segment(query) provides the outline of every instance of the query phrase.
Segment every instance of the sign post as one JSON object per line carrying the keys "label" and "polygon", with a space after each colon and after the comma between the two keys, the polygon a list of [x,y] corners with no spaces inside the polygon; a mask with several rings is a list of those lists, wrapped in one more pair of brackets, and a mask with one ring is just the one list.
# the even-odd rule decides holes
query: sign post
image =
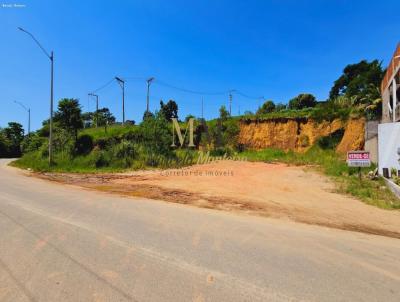
{"label": "sign post", "polygon": [[358,173],[360,181],[361,181],[361,168],[364,167],[370,167],[371,165],[370,157],[370,153],[366,151],[349,151],[347,154],[347,163],[348,167],[358,167]]}

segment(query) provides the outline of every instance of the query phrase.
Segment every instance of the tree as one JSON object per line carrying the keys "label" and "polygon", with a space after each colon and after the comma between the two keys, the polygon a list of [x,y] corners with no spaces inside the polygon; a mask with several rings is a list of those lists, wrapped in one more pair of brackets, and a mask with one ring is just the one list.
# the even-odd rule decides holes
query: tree
{"label": "tree", "polygon": [[98,126],[102,126],[114,124],[116,119],[113,115],[108,108],[105,107],[100,109],[93,114],[95,123],[97,118],[97,124]]}
{"label": "tree", "polygon": [[146,119],[141,123],[139,127],[141,135],[140,141],[143,145],[145,149],[145,155],[147,158],[148,164],[153,165],[151,166],[157,165],[157,155],[167,156],[171,155],[171,150],[170,146],[172,142],[172,135],[170,123],[161,112],[156,112],[154,118],[150,118]]}
{"label": "tree", "polygon": [[225,106],[223,105],[222,105],[219,110],[220,115],[220,119],[223,121],[227,120],[230,116],[230,115]]}
{"label": "tree", "polygon": [[8,144],[8,152],[7,156],[20,156],[21,154],[21,144],[24,138],[24,130],[21,124],[14,122],[9,122],[7,127],[2,130],[3,136],[4,136],[3,143],[6,147]]}
{"label": "tree", "polygon": [[287,107],[285,104],[279,103],[275,106],[275,111],[278,112],[286,109]]}
{"label": "tree", "polygon": [[311,94],[305,93],[307,94],[300,94],[294,98],[289,101],[289,109],[299,110],[304,108],[315,107],[315,106],[317,103],[316,98]]}
{"label": "tree", "polygon": [[150,111],[148,111],[146,110],[143,115],[143,121],[149,118],[154,118],[154,114]]}
{"label": "tree", "polygon": [[173,118],[178,118],[178,106],[176,102],[172,100],[170,100],[165,104],[161,99],[160,104],[160,112],[167,120],[171,120]]}
{"label": "tree", "polygon": [[84,127],[85,128],[89,128],[93,126],[93,120],[94,120],[93,116],[93,112],[86,112],[82,114],[82,119]]}
{"label": "tree", "polygon": [[4,134],[4,133],[3,129],[0,129],[0,157],[6,157],[8,156],[11,143],[10,142],[6,137]]}
{"label": "tree", "polygon": [[60,100],[58,106],[58,110],[55,114],[54,119],[59,125],[61,127],[66,130],[73,132],[75,139],[77,139],[79,129],[83,128],[83,122],[81,112],[81,107],[77,99],[69,99],[65,98]]}
{"label": "tree", "polygon": [[[341,95],[344,95],[348,97],[356,96],[360,98],[364,97],[369,94],[374,90],[370,87],[379,87],[384,75],[384,71],[382,69],[381,63],[377,60],[370,62],[363,60],[358,63],[354,64],[350,64],[345,67],[341,76],[335,81],[333,86],[330,91],[329,98],[333,99]],[[371,98],[375,99],[380,96],[378,90],[378,95],[374,94]]]}
{"label": "tree", "polygon": [[265,114],[270,113],[274,111],[276,106],[272,100],[268,100],[257,110],[257,114]]}

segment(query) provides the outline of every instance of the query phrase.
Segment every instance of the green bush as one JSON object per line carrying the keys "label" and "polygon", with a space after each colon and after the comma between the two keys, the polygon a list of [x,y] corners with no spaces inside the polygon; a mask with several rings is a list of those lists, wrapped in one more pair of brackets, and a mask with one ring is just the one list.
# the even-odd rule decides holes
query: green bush
{"label": "green bush", "polygon": [[48,139],[44,137],[40,137],[39,135],[33,133],[28,136],[26,136],[22,143],[21,149],[22,147],[22,152],[25,153],[31,152],[38,151],[40,148]]}
{"label": "green bush", "polygon": [[329,149],[334,150],[338,144],[339,144],[343,137],[344,133],[344,129],[339,129],[330,135],[322,137],[317,140],[317,143],[320,148],[324,150]]}
{"label": "green bush", "polygon": [[141,139],[140,143],[145,147],[147,154],[160,155],[169,156],[173,153],[171,148],[172,138],[172,133],[170,124],[163,115],[157,112],[154,118],[148,118],[141,123],[140,127]]}
{"label": "green bush", "polygon": [[124,140],[119,144],[114,147],[114,152],[113,152],[116,158],[120,159],[129,158],[134,158],[136,154],[135,151],[134,143]]}
{"label": "green bush", "polygon": [[119,143],[116,137],[101,137],[103,138],[99,138],[94,141],[94,145],[98,146],[101,150],[104,150],[112,147]]}
{"label": "green bush", "polygon": [[39,156],[42,158],[48,158],[49,154],[49,144],[47,139],[40,147],[38,151]]}
{"label": "green bush", "polygon": [[94,161],[94,166],[97,168],[105,167],[109,166],[111,160],[109,154],[105,151],[100,150],[96,150],[91,153],[91,156],[93,163]]}
{"label": "green bush", "polygon": [[311,107],[315,107],[317,103],[316,98],[311,94],[305,93],[307,94],[300,94],[294,98],[289,101],[289,103],[288,107],[291,109],[296,109],[298,110]]}
{"label": "green bush", "polygon": [[6,157],[8,156],[10,152],[10,148],[11,142],[6,138],[4,134],[0,132],[0,157]]}
{"label": "green bush", "polygon": [[91,136],[86,134],[79,136],[75,144],[75,148],[77,156],[78,155],[84,155],[88,154],[92,151],[93,147],[93,140]]}

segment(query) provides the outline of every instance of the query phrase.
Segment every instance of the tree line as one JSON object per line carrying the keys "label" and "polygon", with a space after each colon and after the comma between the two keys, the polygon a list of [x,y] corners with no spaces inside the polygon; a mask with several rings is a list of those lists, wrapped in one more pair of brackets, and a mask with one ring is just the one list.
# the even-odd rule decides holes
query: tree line
{"label": "tree line", "polygon": [[[289,100],[287,105],[280,103],[275,104],[272,100],[265,101],[256,112],[257,115],[261,115],[286,110],[301,110],[307,108],[313,108],[319,105],[327,109],[338,110],[345,108],[365,113],[366,117],[370,119],[379,119],[382,113],[381,108],[381,99],[380,84],[384,76],[385,72],[381,64],[377,59],[370,62],[363,60],[358,63],[347,65],[338,79],[334,81],[333,85],[329,93],[329,97],[326,101],[318,102],[314,95],[307,93],[303,93]],[[250,115],[254,113],[249,112],[245,112]]]}

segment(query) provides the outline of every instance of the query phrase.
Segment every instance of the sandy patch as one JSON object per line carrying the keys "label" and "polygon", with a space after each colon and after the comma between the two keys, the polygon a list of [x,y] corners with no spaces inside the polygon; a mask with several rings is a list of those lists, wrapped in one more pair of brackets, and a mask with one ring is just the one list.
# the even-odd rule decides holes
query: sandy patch
{"label": "sandy patch", "polygon": [[131,196],[137,196],[221,210],[239,212],[282,219],[287,219],[299,222],[400,238],[400,210],[385,210],[367,205],[353,198],[339,194],[334,192],[334,184],[326,177],[303,167],[288,166],[283,164],[274,164],[246,162],[225,162],[190,167],[177,170],[153,171],[146,171],[118,174],[38,174],[43,178],[108,192]]}

